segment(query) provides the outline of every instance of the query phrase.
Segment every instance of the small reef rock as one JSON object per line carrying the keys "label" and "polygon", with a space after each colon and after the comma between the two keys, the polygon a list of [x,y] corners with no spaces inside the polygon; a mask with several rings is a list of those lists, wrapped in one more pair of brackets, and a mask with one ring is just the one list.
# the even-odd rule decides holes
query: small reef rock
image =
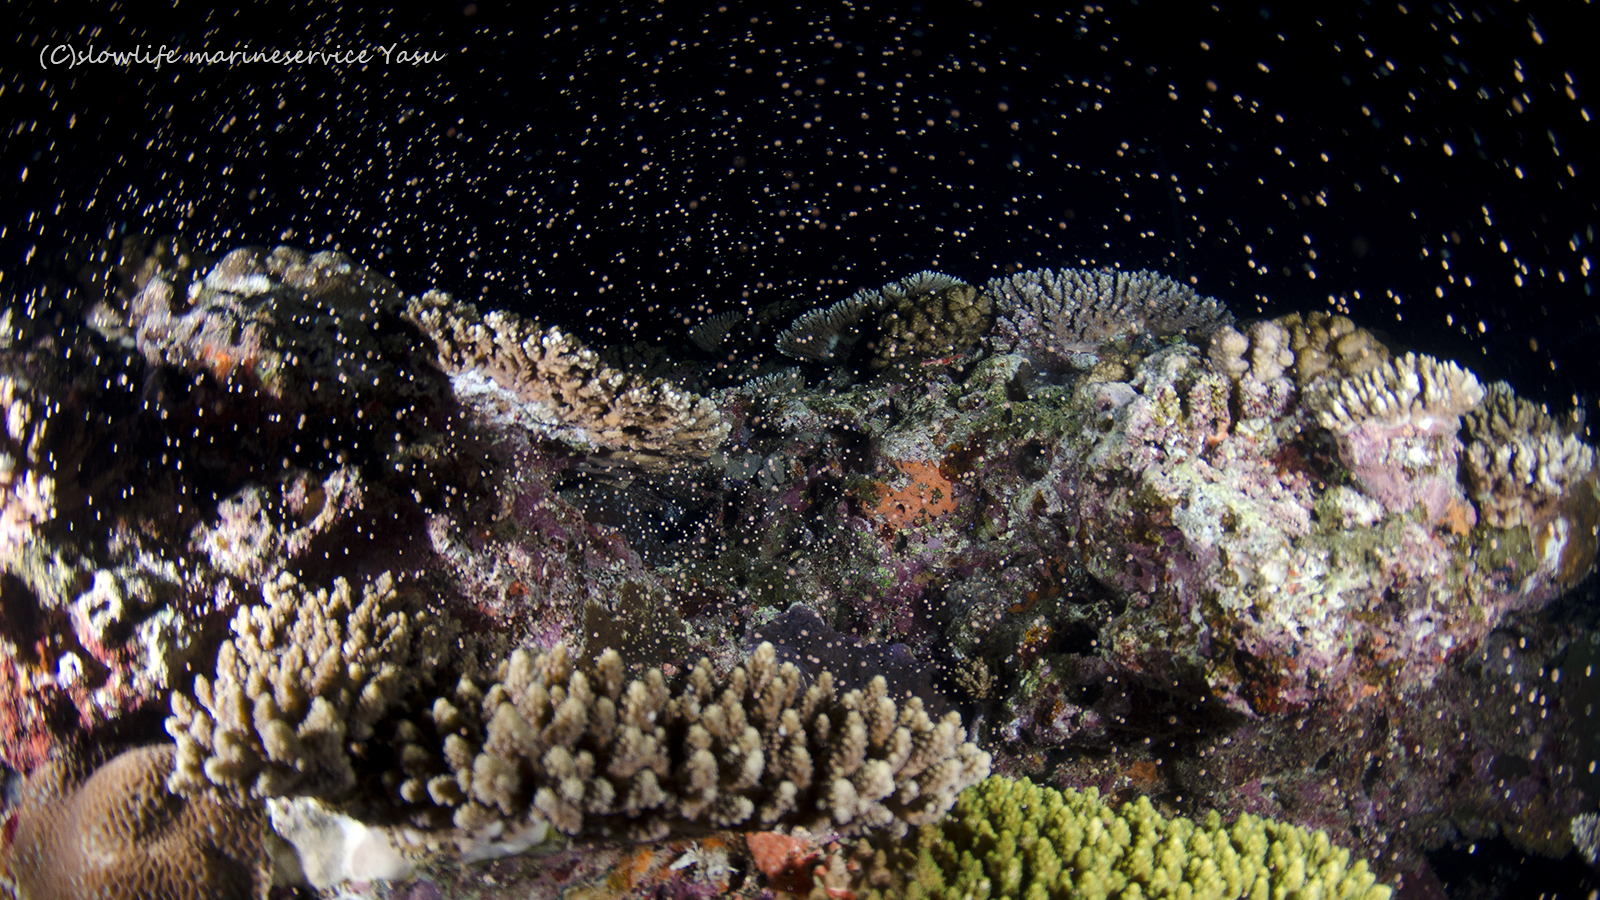
{"label": "small reef rock", "polygon": [[[1369,858],[1379,879],[1432,884],[1425,855],[1453,836],[1503,836],[1528,852],[1561,855],[1598,787],[1578,776],[1600,739],[1574,718],[1591,686],[1587,632],[1531,616],[1592,570],[1600,525],[1600,480],[1587,430],[1455,364],[1390,346],[1345,317],[1313,312],[1238,323],[1221,302],[1151,272],[1037,270],[977,284],[929,271],[807,311],[728,312],[619,363],[559,327],[402,288],[339,253],[243,248],[212,262],[170,237],[109,242],[77,255],[80,280],[6,298],[0,370],[0,763],[28,779],[0,822],[0,876],[34,897],[93,804],[164,810],[176,835],[233,806],[249,816],[224,853],[244,897],[274,878],[329,889],[349,879],[417,877],[448,893],[449,861],[536,850],[545,862],[507,876],[525,892],[610,875],[614,890],[684,897],[773,888],[833,896],[988,876],[916,855],[988,840],[1012,824],[948,825],[952,804],[973,812],[1024,776],[1059,786],[1089,828],[1136,825],[1095,867],[1173,827],[1190,850],[1294,882],[1248,843],[1282,832],[1313,861]],[[654,842],[622,870],[615,840]],[[698,372],[693,360],[713,350],[736,363]],[[1169,793],[1195,805],[1155,812],[1148,799]],[[1356,894],[1386,895],[1357,864]],[[1029,857],[1029,879],[1057,864]]]}

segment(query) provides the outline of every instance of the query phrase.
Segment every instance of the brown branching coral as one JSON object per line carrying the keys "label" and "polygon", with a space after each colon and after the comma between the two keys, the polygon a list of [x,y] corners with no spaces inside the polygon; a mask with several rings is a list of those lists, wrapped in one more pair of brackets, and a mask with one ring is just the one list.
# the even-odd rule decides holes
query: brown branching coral
{"label": "brown branching coral", "polygon": [[774,648],[766,643],[723,679],[703,660],[676,689],[657,668],[630,682],[614,649],[600,653],[591,671],[582,672],[563,646],[542,654],[519,650],[500,662],[486,688],[467,674],[429,703],[425,689],[434,678],[466,669],[451,621],[429,615],[413,591],[397,590],[386,575],[357,592],[341,579],[332,590],[311,591],[284,574],[263,589],[265,604],[240,610],[218,657],[216,679],[197,678],[193,697],[175,692],[167,728],[179,744],[170,788],[185,795],[218,796],[245,803],[278,796],[356,797],[358,759],[392,760],[393,769],[376,781],[421,824],[475,831],[499,822],[545,823],[566,834],[627,832],[652,836],[687,827],[806,824],[853,833],[869,827],[899,831],[940,817],[960,790],[988,774],[989,757],[967,741],[958,713],[933,721],[917,698],[895,702],[882,678],[839,697],[827,672],[808,687],[794,664],[779,664]]}
{"label": "brown branching coral", "polygon": [[1052,358],[1068,359],[1075,354],[1090,353],[1107,344],[1144,334],[1159,336],[1188,332],[1204,335],[1232,322],[1232,316],[1218,300],[1199,295],[1189,287],[1149,271],[1125,272],[1109,270],[1062,269],[1058,270],[1033,270],[991,280],[985,289],[999,314],[994,333],[996,346],[1009,351],[1034,350]]}
{"label": "brown branching coral", "polygon": [[1517,397],[1508,383],[1498,382],[1489,386],[1484,403],[1465,417],[1468,440],[1462,466],[1464,478],[1485,522],[1496,527],[1535,526],[1564,495],[1595,474],[1595,450],[1537,405]]}
{"label": "brown branching coral", "polygon": [[1272,321],[1287,333],[1287,348],[1293,355],[1292,373],[1298,386],[1303,387],[1325,372],[1344,377],[1360,376],[1376,369],[1390,358],[1389,350],[1369,331],[1356,325],[1347,317],[1318,310],[1305,314],[1292,313]]}
{"label": "brown branching coral", "polygon": [[435,341],[438,365],[454,379],[458,395],[468,396],[526,426],[580,446],[591,447],[645,467],[660,467],[680,461],[705,459],[722,443],[729,429],[711,401],[660,379],[644,382],[627,373],[604,366],[596,354],[571,335],[502,310],[480,315],[472,304],[456,304],[445,294],[430,292],[409,302],[406,316]]}
{"label": "brown branching coral", "polygon": [[77,768],[58,759],[38,769],[25,783],[19,803],[0,821],[0,892],[19,900],[58,900],[64,898],[198,900],[253,900],[267,896],[271,872],[265,848],[266,818],[260,808],[235,808],[204,797],[179,797],[168,792],[166,784],[175,753],[172,745],[126,750],[86,777]]}
{"label": "brown branching coral", "polygon": [[263,604],[241,608],[232,621],[233,637],[221,645],[213,678],[196,676],[193,697],[174,691],[167,729],[177,742],[177,762],[169,784],[180,793],[264,798],[286,795],[335,796],[350,790],[356,783],[352,749],[373,738],[373,726],[430,679],[453,653],[458,630],[453,620],[429,611],[415,589],[397,587],[387,573],[357,589],[341,578],[332,589],[311,590],[285,572],[262,586]]}
{"label": "brown branching coral", "polygon": [[1318,380],[1306,389],[1305,400],[1323,426],[1337,433],[1347,433],[1368,424],[1383,428],[1411,427],[1422,433],[1455,434],[1461,416],[1478,404],[1485,394],[1475,375],[1452,362],[1444,362],[1428,356],[1410,353],[1382,363],[1362,375]]}
{"label": "brown branching coral", "polygon": [[896,703],[881,676],[864,689],[837,696],[826,672],[807,688],[794,664],[779,664],[773,645],[764,644],[725,678],[715,677],[707,660],[691,669],[683,686],[673,691],[658,668],[633,681],[625,680],[621,658],[613,651],[601,655],[592,673],[579,672],[563,647],[544,653],[514,652],[486,689],[466,679],[422,715],[399,726],[400,796],[426,818],[428,808],[450,815],[457,827],[476,830],[498,821],[532,818],[567,834],[627,832],[654,838],[683,827],[735,827],[797,824],[855,833],[871,827],[897,833],[943,816],[958,792],[986,775],[990,758],[967,740],[957,713],[933,722],[917,698]]}

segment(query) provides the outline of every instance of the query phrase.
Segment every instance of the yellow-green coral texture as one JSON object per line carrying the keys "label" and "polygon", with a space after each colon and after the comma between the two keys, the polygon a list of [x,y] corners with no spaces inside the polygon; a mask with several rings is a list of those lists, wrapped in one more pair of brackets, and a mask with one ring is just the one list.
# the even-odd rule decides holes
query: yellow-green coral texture
{"label": "yellow-green coral texture", "polygon": [[1350,851],[1332,844],[1326,833],[1245,815],[1226,828],[1214,811],[1202,822],[1161,816],[1144,797],[1115,809],[1101,801],[1096,790],[1063,792],[996,775],[964,792],[946,819],[923,828],[918,839],[918,857],[903,896],[944,900],[1080,898],[1247,898],[1258,900],[1358,898],[1362,900],[1387,900],[1392,888],[1377,884],[1364,859],[1352,861]]}

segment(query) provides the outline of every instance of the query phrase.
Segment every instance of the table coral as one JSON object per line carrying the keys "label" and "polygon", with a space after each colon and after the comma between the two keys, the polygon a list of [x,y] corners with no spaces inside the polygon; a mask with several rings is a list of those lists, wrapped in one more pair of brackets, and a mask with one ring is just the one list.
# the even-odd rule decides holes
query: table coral
{"label": "table coral", "polygon": [[984,291],[993,297],[998,316],[992,340],[1003,352],[1031,351],[1048,360],[1067,360],[1075,354],[1091,353],[1120,339],[1149,334],[1164,335],[1191,330],[1202,336],[1231,323],[1232,315],[1219,301],[1196,294],[1191,288],[1149,271],[1123,272],[1112,270],[1040,269],[991,280]]}

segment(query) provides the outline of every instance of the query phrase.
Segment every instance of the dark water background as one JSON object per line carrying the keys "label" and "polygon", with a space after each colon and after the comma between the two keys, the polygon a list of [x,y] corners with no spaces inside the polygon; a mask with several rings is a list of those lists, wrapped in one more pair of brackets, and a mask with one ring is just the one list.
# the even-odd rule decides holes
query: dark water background
{"label": "dark water background", "polygon": [[[1016,4],[806,4],[808,11],[771,14],[763,3],[516,6],[449,3],[422,14],[359,17],[329,6],[275,5],[269,10],[89,10],[42,3],[25,12],[4,78],[2,283],[15,291],[67,241],[114,231],[181,232],[203,250],[280,242],[343,249],[414,291],[429,285],[583,327],[595,340],[668,339],[704,314],[779,298],[814,296],[823,303],[930,266],[976,282],[1015,267],[1082,265],[1158,268],[1226,301],[1240,316],[1333,305],[1417,348],[1452,357],[1562,408],[1600,379],[1600,319],[1592,295],[1599,143],[1590,94],[1600,17],[1591,3],[1111,4],[1033,9]],[[61,44],[86,50],[369,50],[369,65],[47,65]],[[402,65],[399,53],[444,53],[442,61]]]}

